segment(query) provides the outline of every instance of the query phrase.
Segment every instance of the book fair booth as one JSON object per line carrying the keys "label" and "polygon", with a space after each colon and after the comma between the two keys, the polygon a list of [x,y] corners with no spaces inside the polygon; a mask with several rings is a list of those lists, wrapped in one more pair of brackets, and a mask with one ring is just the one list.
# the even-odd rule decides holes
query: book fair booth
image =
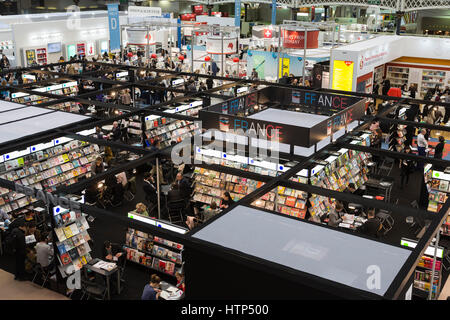
{"label": "book fair booth", "polygon": [[[262,81],[198,75],[202,79],[211,78],[224,81],[221,85],[202,92],[190,92],[181,87],[168,87],[169,99],[137,108],[136,104],[108,103],[96,98],[101,91],[107,97],[125,90],[159,90],[158,81],[183,79],[192,73],[160,70],[157,78],[142,81],[137,74],[144,68],[109,64],[105,72],[71,75],[67,74],[55,84],[45,80],[7,88],[17,101],[1,101],[0,179],[2,208],[15,216],[32,212],[41,229],[52,233],[57,273],[48,275],[47,286],[65,293],[65,283],[74,272],[82,272],[83,289],[70,292],[71,298],[138,299],[150,273],[158,274],[163,281],[162,299],[261,298],[436,299],[443,281],[448,276],[446,254],[442,240],[447,236],[448,180],[445,160],[398,152],[394,146],[385,149],[372,146],[370,126],[375,119],[393,128],[401,125],[449,132],[448,127],[418,123],[402,117],[417,100],[359,93],[340,93],[330,89],[310,90],[304,87],[270,83]],[[411,196],[398,190],[398,178],[385,172],[387,160],[424,162],[423,175],[411,188],[416,194],[421,183],[431,189],[424,205],[411,206]],[[380,222],[382,237],[376,238],[358,231],[369,220],[364,213],[374,207]],[[365,105],[368,98],[388,101],[383,112],[375,117],[366,114]],[[202,217],[204,209],[222,203],[224,190],[230,194],[232,203],[209,219]],[[182,198],[172,185],[179,173],[189,184],[189,194]],[[110,241],[123,255],[107,261],[102,252],[104,241]],[[331,226],[328,213],[343,203],[347,209],[341,221]],[[86,79],[92,82],[92,91],[65,91],[64,84],[75,82],[80,89]],[[54,110],[67,101],[93,110],[80,116],[79,109]],[[232,87],[250,87],[231,98],[220,91]],[[62,122],[40,121],[41,127],[27,124],[58,114]],[[103,74],[128,72],[126,79],[106,79]],[[155,198],[148,198],[144,191],[146,182],[155,187]],[[38,66],[22,70],[30,75],[39,72],[53,74]],[[22,135],[15,134],[13,127],[25,121],[27,129]],[[382,272],[381,280],[368,285],[367,276]],[[184,275],[185,292],[176,287],[178,273]],[[22,119],[23,112],[31,110],[35,120]],[[53,90],[35,91],[48,85],[64,85]],[[35,94],[49,99],[39,103],[29,97]],[[193,227],[186,223],[190,215],[198,220]],[[122,133],[119,139],[113,139],[117,124]],[[122,190],[122,199],[115,199],[115,188]],[[219,272],[221,285],[211,287]],[[342,192],[354,184],[357,192]],[[142,203],[148,208],[143,211],[137,205]],[[85,63],[102,67],[102,63]],[[273,290],[264,290],[269,285]]]}

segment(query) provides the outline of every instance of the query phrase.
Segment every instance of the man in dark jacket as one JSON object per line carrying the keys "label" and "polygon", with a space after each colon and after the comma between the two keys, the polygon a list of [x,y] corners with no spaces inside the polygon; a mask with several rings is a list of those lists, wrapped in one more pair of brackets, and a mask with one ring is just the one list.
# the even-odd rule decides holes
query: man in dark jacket
{"label": "man in dark jacket", "polygon": [[186,178],[185,179],[181,173],[178,173],[176,177],[176,179],[175,183],[180,191],[181,194],[183,198],[186,198],[190,196],[190,188],[189,183]]}
{"label": "man in dark jacket", "polygon": [[147,173],[144,175],[143,190],[145,194],[145,199],[150,202],[154,204],[157,202],[157,188],[156,188],[154,180],[150,173]]}
{"label": "man in dark jacket", "polygon": [[361,226],[360,226],[358,230],[363,234],[376,238],[380,235],[378,233],[381,228],[381,224],[380,220],[376,217],[375,213],[375,209],[369,209],[367,213],[368,220]]}
{"label": "man in dark jacket", "polygon": [[11,236],[13,240],[13,244],[15,252],[15,280],[21,281],[25,281],[25,269],[26,247],[25,235],[27,228],[26,230],[25,220],[21,220],[17,223],[17,227],[12,230]]}

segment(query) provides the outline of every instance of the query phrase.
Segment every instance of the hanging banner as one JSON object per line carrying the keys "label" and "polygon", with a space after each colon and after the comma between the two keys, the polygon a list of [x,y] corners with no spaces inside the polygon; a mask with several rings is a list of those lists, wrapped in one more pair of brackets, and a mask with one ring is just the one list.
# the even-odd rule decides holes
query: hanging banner
{"label": "hanging banner", "polygon": [[241,13],[241,0],[235,0],[235,25],[236,27],[240,27]]}
{"label": "hanging banner", "polygon": [[[305,31],[289,30],[283,30],[282,33],[283,47],[293,49],[304,49],[305,37]],[[308,30],[307,33],[306,45],[306,49],[315,49],[319,47],[319,40],[318,42],[319,34],[319,30]]]}
{"label": "hanging banner", "polygon": [[289,77],[290,59],[288,58],[283,58],[285,59],[280,58],[279,69],[279,76],[280,78],[284,76],[283,75],[287,74]]}
{"label": "hanging banner", "polygon": [[120,50],[121,45],[120,36],[119,13],[119,6],[116,2],[115,4],[107,4],[108,12],[108,20],[110,36],[110,49],[111,51],[115,51]]}
{"label": "hanging banner", "polygon": [[236,53],[237,46],[237,42],[236,38],[223,38],[223,53],[222,50],[222,38],[220,37],[215,38],[211,37],[208,37],[206,43],[206,50],[208,54],[232,54]]}
{"label": "hanging banner", "polygon": [[269,27],[265,28],[261,28],[253,27],[252,30],[252,36],[256,38],[263,39],[272,39],[277,38],[278,34],[278,32],[272,28]]}
{"label": "hanging banner", "polygon": [[139,45],[143,46],[148,44],[153,46],[156,42],[156,36],[155,31],[150,31],[147,34],[147,30],[139,30],[127,29],[127,40],[128,38],[127,44],[130,45]]}
{"label": "hanging banner", "polygon": [[193,12],[194,13],[199,15],[203,13],[203,5],[194,5]]}

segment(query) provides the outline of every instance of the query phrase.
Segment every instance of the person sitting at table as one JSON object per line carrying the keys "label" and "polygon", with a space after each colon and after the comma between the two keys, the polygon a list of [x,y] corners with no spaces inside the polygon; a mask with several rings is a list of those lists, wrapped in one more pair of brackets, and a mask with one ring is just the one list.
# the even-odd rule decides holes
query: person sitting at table
{"label": "person sitting at table", "polygon": [[104,137],[104,136],[103,132],[102,132],[100,127],[97,126],[96,128],[96,132],[94,136],[95,138],[99,139],[103,139]]}
{"label": "person sitting at table", "polygon": [[102,251],[102,256],[104,260],[115,261],[116,261],[123,256],[123,253],[119,245],[113,244],[108,240],[104,242],[104,245]]}
{"label": "person sitting at table", "polygon": [[225,209],[232,205],[234,202],[232,198],[231,197],[230,193],[228,191],[224,192],[221,202],[219,206],[220,209]]}
{"label": "person sitting at table", "polygon": [[137,205],[136,203],[136,207],[135,212],[138,214],[145,216],[149,216],[147,209],[147,207],[146,205],[142,203],[138,203]]}
{"label": "person sitting at table", "polygon": [[160,288],[160,284],[161,280],[156,274],[152,274],[150,278],[150,280],[149,284],[146,284],[143,291],[141,298],[141,300],[158,300],[161,292]]}
{"label": "person sitting at table", "polygon": [[35,222],[34,215],[35,214],[31,211],[26,211],[23,216],[20,216],[11,221],[10,226],[9,224],[9,229],[11,229],[11,230],[17,227],[19,227],[18,226],[20,222],[27,223]]}
{"label": "person sitting at table", "polygon": [[185,288],[184,275],[181,273],[180,272],[176,272],[175,277],[176,275],[177,283],[176,287],[184,292],[185,292]]}
{"label": "person sitting at table", "polygon": [[98,174],[103,173],[105,170],[102,157],[100,157],[100,156],[96,158],[95,162],[91,167],[91,173],[95,175]]}
{"label": "person sitting at table", "polygon": [[332,209],[329,213],[328,217],[329,221],[328,220],[328,225],[334,227],[338,227],[341,222],[343,221],[342,217],[344,213],[343,214],[344,207],[342,203],[338,202],[337,202],[334,209]]}
{"label": "person sitting at table", "polygon": [[204,217],[203,221],[205,222],[207,221],[219,213],[220,210],[218,208],[216,202],[212,201],[214,202],[211,202],[210,206],[206,207],[204,211],[203,212],[203,217]]}
{"label": "person sitting at table", "polygon": [[367,214],[368,220],[356,230],[360,231],[363,234],[369,236],[377,238],[382,227],[380,220],[376,217],[375,210],[374,208],[368,210]]}

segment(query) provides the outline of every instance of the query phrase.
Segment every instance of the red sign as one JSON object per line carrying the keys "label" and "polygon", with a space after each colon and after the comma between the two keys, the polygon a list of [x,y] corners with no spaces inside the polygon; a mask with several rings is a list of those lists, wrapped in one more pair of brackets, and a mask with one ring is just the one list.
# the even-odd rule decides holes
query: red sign
{"label": "red sign", "polygon": [[[304,35],[305,31],[283,30],[283,48],[303,49],[305,40]],[[307,32],[307,38],[306,49],[315,49],[319,46],[318,42],[319,30],[312,30]]]}
{"label": "red sign", "polygon": [[180,20],[185,21],[195,21],[196,19],[196,14],[183,14],[180,16]]}
{"label": "red sign", "polygon": [[203,6],[201,5],[196,5],[195,4],[193,13],[198,14],[202,14],[203,12]]}
{"label": "red sign", "polygon": [[264,29],[263,36],[264,34],[264,38],[271,38],[273,37],[272,30],[270,29]]}

